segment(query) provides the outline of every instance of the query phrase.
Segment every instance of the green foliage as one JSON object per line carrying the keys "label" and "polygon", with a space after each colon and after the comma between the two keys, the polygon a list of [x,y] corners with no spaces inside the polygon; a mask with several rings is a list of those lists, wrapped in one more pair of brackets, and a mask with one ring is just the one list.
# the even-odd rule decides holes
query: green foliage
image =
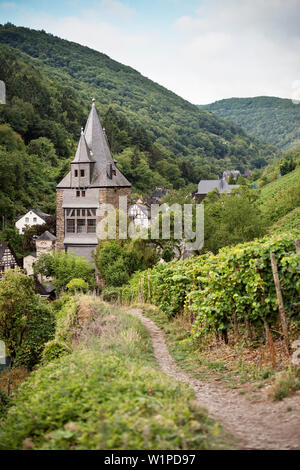
{"label": "green foliage", "polygon": [[297,169],[283,176],[268,184],[261,189],[261,195],[259,199],[260,204],[260,208],[267,225],[270,226],[296,208],[300,207],[300,184],[299,182],[300,168]]}
{"label": "green foliage", "polygon": [[1,420],[6,416],[8,408],[9,408],[11,400],[10,399],[7,395],[7,394],[1,391],[0,392],[0,418]]}
{"label": "green foliage", "polygon": [[205,211],[205,226],[204,251],[211,251],[215,253],[221,248],[243,242],[250,241],[265,234],[266,230],[265,222],[258,204],[258,196],[255,191],[243,185],[238,189],[236,189],[230,197],[226,194],[218,196],[215,192],[214,197],[204,199]]}
{"label": "green foliage", "polygon": [[97,248],[96,257],[95,262],[101,276],[105,281],[108,286],[118,287],[127,283],[134,272],[145,269],[154,265],[158,260],[155,248],[145,240],[139,239],[135,240],[124,241],[120,240],[109,240],[104,242],[100,241]]}
{"label": "green foliage", "polygon": [[54,251],[53,254],[42,254],[34,266],[35,274],[41,274],[47,277],[53,277],[53,283],[58,292],[66,288],[68,283],[74,279],[74,278],[81,279],[87,283],[89,287],[93,288],[95,284],[94,274],[94,270],[91,264],[83,257],[79,257],[74,254]]}
{"label": "green foliage", "polygon": [[66,286],[67,290],[72,293],[76,293],[76,291],[85,292],[87,291],[88,287],[88,286],[87,282],[80,278],[73,278]]}
{"label": "green foliage", "polygon": [[272,97],[256,97],[254,98],[234,98],[221,100],[209,105],[201,106],[201,109],[209,110],[218,116],[224,119],[228,119],[243,127],[246,131],[260,139],[281,149],[287,149],[300,143],[300,106],[293,104],[292,100]]}
{"label": "green foliage", "polygon": [[209,449],[222,447],[218,426],[195,404],[193,391],[184,384],[174,381],[158,370],[151,349],[151,341],[139,321],[131,316],[115,311],[109,312],[104,306],[98,305],[99,312],[97,320],[101,325],[101,338],[91,337],[71,354],[58,359],[34,372],[26,383],[21,386],[4,422],[0,429],[0,448],[5,449],[22,449],[29,440],[35,449],[52,450],[82,449],[95,450],[107,449],[111,450],[132,449]]}
{"label": "green foliage", "polygon": [[[268,237],[245,244],[241,244],[231,248],[223,248],[218,255],[208,254],[182,261],[160,264],[151,270],[133,278],[130,286],[137,298],[140,292],[139,283],[139,278],[143,278],[143,294],[146,301],[149,297],[148,285],[150,285],[151,301],[162,309],[167,315],[175,315],[185,309],[193,314],[195,319],[193,330],[193,337],[205,335],[211,332],[220,333],[225,332],[232,328],[235,320],[241,324],[246,332],[245,322],[248,322],[256,333],[260,336],[266,322],[275,328],[278,321],[278,306],[270,260],[270,251],[276,254],[284,300],[290,307],[289,311],[290,317],[297,313],[294,306],[299,301],[300,289],[298,264],[300,257],[295,254],[294,238],[293,234],[284,234],[279,236]],[[291,298],[295,301],[291,306],[290,302]]]}
{"label": "green foliage", "polygon": [[3,277],[0,284],[0,339],[4,341],[12,361],[13,365],[22,365],[30,369],[39,362],[44,345],[52,336],[54,332],[54,317],[49,305],[42,301],[34,292],[32,280],[17,270],[9,270]]}
{"label": "green foliage", "polygon": [[93,95],[102,106],[101,115],[112,150],[120,164],[120,168],[138,191],[149,191],[156,186],[171,186],[179,188],[191,182],[196,184],[202,177],[213,178],[229,167],[243,169],[263,166],[277,154],[276,150],[246,135],[240,127],[222,120],[206,111],[201,111],[195,106],[141,75],[131,68],[111,60],[108,56],[79,45],[65,41],[41,31],[37,31],[6,25],[0,27],[1,59],[2,66],[0,78],[7,83],[9,105],[2,110],[2,122],[8,122],[24,139],[26,144],[40,137],[46,137],[51,140],[59,156],[68,157],[73,150],[74,143],[78,138],[78,131],[85,120],[89,100]]}
{"label": "green foliage", "polygon": [[293,210],[283,217],[276,222],[270,229],[270,233],[276,232],[281,233],[294,231],[295,233],[300,234],[300,207],[297,207],[297,208]]}
{"label": "green foliage", "polygon": [[42,356],[42,364],[46,364],[52,362],[57,359],[71,352],[71,350],[68,346],[56,339],[47,342],[43,351]]}
{"label": "green foliage", "polygon": [[295,170],[296,166],[296,162],[294,161],[292,157],[287,157],[281,162],[280,167],[280,172],[282,176],[283,176],[289,173],[294,170]]}

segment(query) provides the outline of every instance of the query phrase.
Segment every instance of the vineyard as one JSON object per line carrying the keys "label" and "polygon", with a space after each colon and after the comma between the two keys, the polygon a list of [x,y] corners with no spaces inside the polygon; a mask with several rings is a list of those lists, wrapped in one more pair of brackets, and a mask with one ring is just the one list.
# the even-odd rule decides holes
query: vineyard
{"label": "vineyard", "polygon": [[152,269],[135,275],[129,285],[119,290],[119,298],[122,303],[136,300],[142,300],[156,305],[170,318],[184,312],[188,315],[192,322],[192,337],[197,338],[212,334],[228,343],[229,334],[235,343],[243,338],[247,341],[260,343],[263,341],[272,342],[274,336],[279,338],[283,336],[278,311],[278,303],[271,264],[270,254],[274,253],[278,271],[289,334],[294,337],[298,333],[300,291],[299,268],[300,255],[295,253],[295,234],[281,234],[222,249],[217,255],[208,254],[186,260],[159,264]]}

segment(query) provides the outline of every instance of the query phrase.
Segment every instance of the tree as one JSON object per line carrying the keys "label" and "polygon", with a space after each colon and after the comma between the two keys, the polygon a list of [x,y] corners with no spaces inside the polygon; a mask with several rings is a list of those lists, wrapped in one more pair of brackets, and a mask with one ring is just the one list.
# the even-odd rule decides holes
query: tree
{"label": "tree", "polygon": [[83,257],[79,257],[72,253],[56,252],[56,251],[52,254],[42,254],[34,266],[34,270],[35,274],[41,274],[47,277],[53,277],[53,283],[58,292],[66,288],[67,284],[75,278],[79,278],[83,280],[91,287],[95,286],[94,270],[91,264]]}
{"label": "tree", "polygon": [[54,332],[54,317],[49,305],[40,299],[34,292],[33,280],[17,270],[9,270],[4,276],[0,283],[0,339],[4,341],[11,359],[13,365],[23,365],[28,368],[32,368],[40,359],[44,345],[52,336]]}
{"label": "tree", "polygon": [[158,260],[155,247],[155,246],[148,242],[150,241],[139,239],[134,240],[115,240],[99,241],[96,254],[96,265],[102,277],[108,286],[118,287],[128,282],[129,279],[134,272],[152,267]]}
{"label": "tree", "polygon": [[236,190],[230,195],[224,194],[219,197],[219,200],[205,204],[205,237],[204,250],[216,253],[221,248],[227,246],[252,240],[265,234],[266,227],[265,223],[256,201],[257,197],[254,191],[245,186]]}

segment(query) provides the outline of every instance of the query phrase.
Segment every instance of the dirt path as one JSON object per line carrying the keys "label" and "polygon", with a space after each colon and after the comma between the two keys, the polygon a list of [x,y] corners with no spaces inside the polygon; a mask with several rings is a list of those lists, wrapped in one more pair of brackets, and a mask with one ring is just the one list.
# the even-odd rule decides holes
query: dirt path
{"label": "dirt path", "polygon": [[[217,420],[226,429],[236,437],[242,449],[300,449],[300,398],[299,394],[279,402],[265,402],[253,403],[240,396],[237,392],[226,389],[220,384],[206,383],[191,377],[180,369],[170,355],[165,342],[163,332],[155,325],[153,321],[142,315],[141,310],[137,308],[127,311],[131,314],[137,316],[148,330],[151,337],[155,356],[162,371],[169,376],[186,383],[193,387],[196,393],[198,404],[208,410],[209,414]],[[291,407],[291,411],[286,410]]]}

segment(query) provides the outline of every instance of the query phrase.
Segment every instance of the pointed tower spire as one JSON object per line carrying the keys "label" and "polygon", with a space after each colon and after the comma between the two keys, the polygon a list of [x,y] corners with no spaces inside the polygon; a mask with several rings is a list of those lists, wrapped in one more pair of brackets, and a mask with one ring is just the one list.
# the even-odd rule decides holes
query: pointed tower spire
{"label": "pointed tower spire", "polygon": [[85,138],[88,146],[91,150],[93,154],[94,159],[99,170],[106,168],[107,163],[114,163],[110,151],[106,137],[99,119],[97,111],[95,105],[95,100],[93,97],[92,101],[92,105],[86,125],[84,132]]}
{"label": "pointed tower spire", "polygon": [[90,153],[91,155],[91,153],[87,143],[85,137],[83,130],[83,128],[81,128],[81,134],[76,153],[74,158],[72,162],[70,163],[91,163]]}

